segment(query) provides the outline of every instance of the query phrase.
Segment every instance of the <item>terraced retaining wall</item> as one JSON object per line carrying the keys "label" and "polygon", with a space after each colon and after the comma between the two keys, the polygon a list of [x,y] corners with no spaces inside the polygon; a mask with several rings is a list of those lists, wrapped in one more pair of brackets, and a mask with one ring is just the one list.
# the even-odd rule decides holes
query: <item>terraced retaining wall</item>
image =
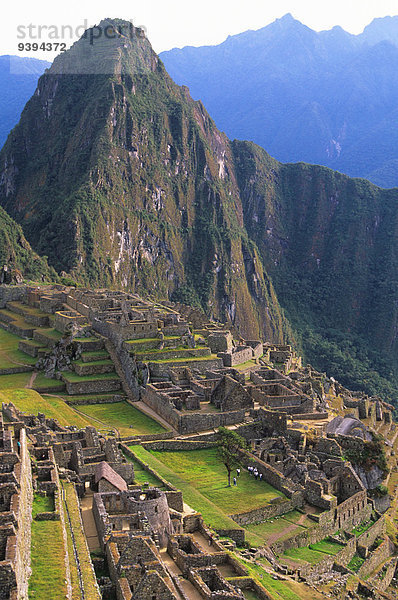
{"label": "terraced retaining wall", "polygon": [[386,560],[393,555],[394,551],[394,545],[390,539],[386,538],[379,547],[370,553],[369,557],[362,565],[358,571],[358,577],[365,578],[371,574],[376,568],[379,564]]}
{"label": "terraced retaining wall", "polygon": [[356,542],[355,538],[351,538],[341,550],[338,554],[329,556],[325,554],[325,558],[316,564],[309,564],[299,569],[301,578],[302,577],[309,580],[314,579],[318,579],[319,576],[326,572],[332,571],[334,563],[336,563],[344,566],[348,564],[356,553]]}
{"label": "terraced retaining wall", "polygon": [[375,542],[376,538],[384,536],[386,529],[385,519],[382,515],[369,529],[359,536],[357,538],[358,552],[363,558],[367,558],[369,547]]}
{"label": "terraced retaining wall", "polygon": [[291,511],[302,507],[302,497],[298,494],[294,494],[291,500],[284,500],[276,496],[276,501],[265,506],[243,513],[231,515],[230,516],[235,522],[242,526],[244,526],[255,523],[259,523],[268,519],[285,514]]}

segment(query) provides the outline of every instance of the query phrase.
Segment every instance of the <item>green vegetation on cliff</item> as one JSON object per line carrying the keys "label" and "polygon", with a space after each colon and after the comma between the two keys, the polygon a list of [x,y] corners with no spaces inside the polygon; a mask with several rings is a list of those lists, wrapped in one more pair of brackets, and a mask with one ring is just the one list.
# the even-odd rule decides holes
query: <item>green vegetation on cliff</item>
{"label": "green vegetation on cliff", "polygon": [[6,264],[9,270],[17,270],[27,279],[37,280],[56,281],[58,277],[54,269],[48,266],[46,257],[42,257],[34,252],[25,237],[21,227],[8,215],[4,209],[0,205],[0,268]]}
{"label": "green vegetation on cliff", "polygon": [[[131,35],[99,40],[91,49],[83,38],[56,60],[52,68],[39,79],[38,91],[26,105],[19,124],[10,135],[0,155],[0,203],[21,226],[35,250],[45,255],[58,271],[67,270],[75,280],[85,284],[126,289],[199,306],[209,314],[237,328],[244,338],[299,343],[306,359],[346,385],[393,400],[398,390],[398,257],[396,249],[398,225],[397,190],[382,190],[364,180],[353,179],[323,167],[304,164],[282,165],[253,143],[228,140],[216,127],[201,103],[192,101],[187,88],[175,85],[141,31]],[[30,250],[23,271],[40,274]],[[16,247],[13,241],[0,243],[0,247]]]}

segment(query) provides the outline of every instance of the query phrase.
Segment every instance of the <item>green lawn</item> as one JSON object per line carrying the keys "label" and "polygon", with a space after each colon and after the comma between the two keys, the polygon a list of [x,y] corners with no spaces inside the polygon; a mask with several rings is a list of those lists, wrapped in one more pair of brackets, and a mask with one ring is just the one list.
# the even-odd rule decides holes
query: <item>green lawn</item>
{"label": "green lawn", "polygon": [[[278,517],[256,524],[251,524],[246,527],[248,531],[260,537],[265,541],[272,535],[279,534],[281,535],[277,539],[284,539],[302,531],[310,525],[309,520],[305,517],[303,524],[297,524],[297,521],[303,517],[301,512],[294,510],[282,516],[284,517]],[[286,530],[286,534],[284,535],[284,530]]]}
{"label": "green lawn", "polygon": [[141,485],[145,483],[149,483],[151,485],[162,489],[164,486],[162,482],[154,475],[147,471],[143,469],[140,463],[130,458],[129,456],[125,455],[126,460],[133,463],[134,469],[134,479],[135,483]]}
{"label": "green lawn", "polygon": [[74,372],[64,372],[63,377],[67,382],[74,383],[90,381],[107,380],[115,380],[119,379],[119,378],[115,371],[114,373],[98,374],[80,376]]}
{"label": "green lawn", "polygon": [[202,493],[205,497],[218,506],[228,515],[240,513],[258,508],[268,503],[275,498],[285,498],[284,494],[280,492],[264,481],[260,481],[249,475],[246,470],[242,470],[237,486],[228,487],[227,476],[227,471],[216,455],[216,449],[209,449],[180,452],[158,451],[151,451],[151,453],[166,466],[174,470],[176,474],[185,480]]}
{"label": "green lawn", "polygon": [[[245,566],[248,571],[250,576],[263,586],[272,600],[300,600],[304,597],[295,593],[289,586],[287,582],[277,579],[273,579],[273,577],[259,565],[237,557],[239,561]],[[313,595],[311,596],[312,600],[316,600],[320,597],[312,589]]]}
{"label": "green lawn", "polygon": [[[66,598],[66,586],[65,582],[66,578],[63,535],[60,521],[38,521],[32,520],[32,535],[31,564],[32,572],[29,582],[29,598],[37,600],[58,600],[62,598]],[[33,505],[33,513],[42,512],[43,497],[36,496]]]}
{"label": "green lawn", "polygon": [[18,344],[22,338],[0,328],[0,370],[22,365],[34,365],[37,359],[29,356],[18,350]]}
{"label": "green lawn", "polygon": [[1,328],[0,329],[0,347],[2,351],[13,350],[17,349],[19,341],[21,341],[21,338]]}
{"label": "green lawn", "polygon": [[231,519],[226,516],[223,510],[211,502],[188,482],[177,475],[174,470],[166,466],[151,453],[147,451],[141,446],[136,445],[130,447],[138,457],[150,466],[161,476],[177,488],[183,492],[184,501],[194,509],[201,513],[206,523],[216,529],[239,529],[239,526]]}
{"label": "green lawn", "polygon": [[117,428],[122,436],[130,436],[144,434],[157,434],[166,431],[159,423],[130,404],[124,401],[119,402],[89,405],[79,405],[79,411],[90,417],[97,419],[106,425],[112,427]]}
{"label": "green lawn", "polygon": [[285,557],[298,562],[306,562],[311,564],[315,564],[319,562],[325,558],[325,554],[314,550],[312,550],[308,547],[304,547],[300,548],[293,548],[287,549],[284,553],[281,558]]}
{"label": "green lawn", "polygon": [[60,398],[50,395],[42,396],[34,390],[25,388],[23,389],[16,389],[5,392],[0,392],[0,402],[13,402],[17,408],[23,412],[36,415],[40,412],[44,413],[49,418],[53,418],[57,419],[61,426],[73,425],[79,428],[84,428],[87,426],[98,426],[98,424],[89,418],[76,412],[73,408],[69,406]]}
{"label": "green lawn", "polygon": [[[257,508],[269,502],[271,498],[284,496],[265,482],[257,481],[249,476],[247,472],[242,472],[238,486],[227,488],[227,476],[225,468],[220,464],[215,455],[215,449],[180,452],[149,452],[141,446],[131,446],[137,456],[173,485],[183,491],[185,502],[203,515],[205,522],[216,529],[228,528],[239,529],[239,527],[228,515]],[[253,535],[247,538],[258,546],[263,541],[260,537]]]}
{"label": "green lawn", "polygon": [[357,537],[358,537],[368,530],[373,524],[374,526],[375,521],[371,520],[369,521],[361,524],[352,530],[352,533]]}
{"label": "green lawn", "polygon": [[31,376],[31,371],[26,373],[21,373],[10,375],[0,375],[0,392],[5,390],[9,390],[15,388],[23,388],[29,383]]}
{"label": "green lawn", "polygon": [[327,539],[318,542],[307,547],[297,548],[292,548],[285,551],[283,555],[293,560],[309,562],[311,564],[316,564],[325,558],[325,555],[330,556],[330,555],[334,556],[343,549],[343,546]]}
{"label": "green lawn", "polygon": [[345,547],[341,545],[330,540],[325,539],[319,542],[312,544],[310,544],[310,548],[319,552],[322,552],[333,556],[337,554]]}
{"label": "green lawn", "polygon": [[33,387],[38,389],[41,388],[60,388],[58,389],[64,388],[65,385],[63,381],[61,380],[49,378],[45,376],[44,372],[38,372],[34,381]]}
{"label": "green lawn", "polygon": [[353,570],[351,571],[357,572],[365,561],[365,559],[356,554],[355,554],[348,565],[347,564],[348,569]]}
{"label": "green lawn", "polygon": [[1,352],[0,357],[0,368],[7,368],[26,365],[27,366],[34,366],[37,361],[37,357],[32,357],[17,349],[18,350],[9,350],[5,353]]}
{"label": "green lawn", "polygon": [[36,494],[34,500],[32,510],[32,517],[34,518],[38,513],[49,512],[54,512],[54,498],[51,496],[41,496],[40,494]]}

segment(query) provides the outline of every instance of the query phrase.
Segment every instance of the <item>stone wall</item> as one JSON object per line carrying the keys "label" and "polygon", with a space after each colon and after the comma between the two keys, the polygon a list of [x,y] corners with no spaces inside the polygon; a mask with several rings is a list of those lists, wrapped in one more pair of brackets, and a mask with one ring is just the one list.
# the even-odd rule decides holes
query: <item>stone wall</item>
{"label": "stone wall", "polygon": [[316,564],[311,564],[300,568],[300,576],[309,580],[318,578],[323,573],[332,571],[334,563],[339,564],[344,566],[348,564],[356,553],[356,541],[354,537],[349,540],[345,546],[342,545],[342,549],[338,554],[329,556],[325,555],[325,558]]}
{"label": "stone wall", "polygon": [[392,580],[395,574],[398,558],[394,557],[384,565],[382,569],[378,572],[376,576],[368,580],[370,584],[375,587],[382,592],[386,591]]}
{"label": "stone wall", "polygon": [[365,578],[371,574],[375,570],[378,565],[387,559],[394,554],[394,545],[389,538],[385,538],[381,545],[370,553],[368,558],[362,565],[356,574],[361,578]]}
{"label": "stone wall", "polygon": [[231,583],[237,587],[242,590],[252,591],[256,597],[260,600],[272,600],[272,598],[264,588],[253,579],[249,577],[236,577],[228,579]]}
{"label": "stone wall", "polygon": [[276,501],[256,509],[243,513],[231,515],[230,516],[235,522],[242,526],[244,526],[255,523],[260,523],[268,519],[276,517],[287,513],[298,508],[302,508],[302,499],[298,494],[294,494],[292,498],[293,499],[285,500],[276,496]]}
{"label": "stone wall", "polygon": [[6,307],[6,303],[12,301],[23,301],[26,296],[27,290],[26,286],[22,285],[0,285],[0,308],[2,309]]}
{"label": "stone wall", "polygon": [[200,441],[182,440],[175,439],[171,440],[165,440],[149,442],[145,442],[142,444],[144,448],[149,450],[166,451],[186,451],[213,448],[217,445],[215,441],[210,441],[206,440]]}
{"label": "stone wall", "polygon": [[[181,368],[193,368],[198,370],[204,374],[207,370],[211,370],[223,367],[223,362],[221,358],[210,358],[207,360],[202,359],[194,360],[179,361],[177,365]],[[172,366],[172,363],[162,363],[150,362],[149,364],[150,370],[152,377],[162,377],[168,375],[169,371]]]}
{"label": "stone wall", "polygon": [[253,349],[249,346],[239,346],[231,352],[221,352],[217,355],[222,359],[224,367],[231,367],[247,362],[253,358]]}
{"label": "stone wall", "polygon": [[158,391],[148,384],[142,396],[142,400],[160,416],[164,419],[175,429],[181,434],[186,434],[209,430],[223,426],[235,424],[243,422],[245,418],[245,410],[243,409],[237,411],[225,412],[215,412],[207,413],[197,412],[187,413],[177,410],[167,396],[157,392]]}
{"label": "stone wall", "polygon": [[136,376],[137,374],[135,364],[128,351],[124,346],[124,336],[119,334],[118,328],[110,327],[109,322],[103,322],[93,318],[92,325],[93,329],[106,338],[105,342],[105,346],[115,365],[117,371],[119,362],[126,383],[133,397],[138,400],[140,395],[139,392],[139,387]]}
{"label": "stone wall", "polygon": [[[13,469],[18,488],[13,484],[9,486],[15,489],[10,489],[10,505],[5,514],[5,518],[0,523],[0,598],[5,599],[11,597],[20,600],[28,598],[28,581],[30,573],[31,525],[31,515],[33,498],[32,477],[30,460],[25,429],[21,428],[15,437],[19,442],[18,449],[18,455],[7,452],[8,465]],[[3,494],[7,486],[5,483],[2,487]],[[5,474],[13,471],[6,470]]]}
{"label": "stone wall", "polygon": [[288,480],[278,471],[272,466],[261,460],[253,454],[245,451],[240,452],[243,467],[247,467],[249,464],[256,467],[259,473],[262,473],[264,481],[265,481],[294,501],[297,507],[303,506],[304,498],[302,491],[294,484]]}
{"label": "stone wall", "polygon": [[362,557],[366,558],[370,547],[375,542],[376,538],[384,536],[386,529],[385,519],[382,515],[371,527],[357,538],[358,552]]}

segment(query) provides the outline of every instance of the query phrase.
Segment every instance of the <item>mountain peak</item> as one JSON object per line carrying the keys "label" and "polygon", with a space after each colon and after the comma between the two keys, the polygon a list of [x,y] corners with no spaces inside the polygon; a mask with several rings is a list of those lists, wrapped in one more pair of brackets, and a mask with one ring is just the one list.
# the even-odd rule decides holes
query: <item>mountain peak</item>
{"label": "mountain peak", "polygon": [[398,15],[396,16],[387,16],[379,18],[375,18],[370,24],[366,26],[362,34],[358,37],[363,41],[370,44],[376,44],[382,41],[388,41],[398,46]]}
{"label": "mountain peak", "polygon": [[158,60],[142,28],[134,26],[132,22],[119,19],[103,19],[99,24],[87,29],[79,40],[73,44],[69,51],[57,56],[50,70],[49,74],[104,74],[108,75],[117,74],[129,74],[155,71]]}

